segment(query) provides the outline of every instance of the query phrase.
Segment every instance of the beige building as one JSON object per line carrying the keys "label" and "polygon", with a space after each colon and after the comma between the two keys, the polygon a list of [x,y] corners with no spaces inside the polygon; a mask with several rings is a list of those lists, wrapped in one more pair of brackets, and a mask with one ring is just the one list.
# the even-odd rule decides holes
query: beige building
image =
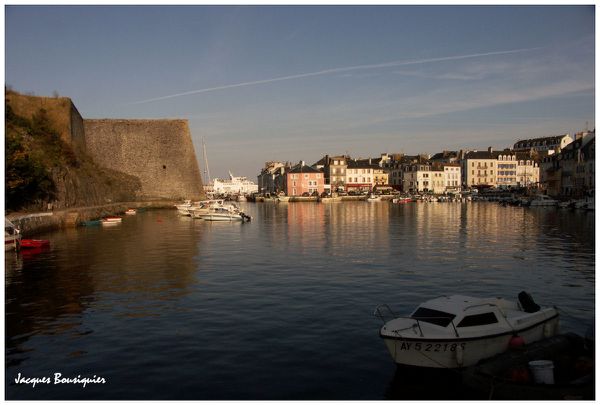
{"label": "beige building", "polygon": [[462,166],[463,184],[469,187],[485,186],[494,187],[530,187],[538,184],[540,173],[539,166],[529,154],[525,152],[517,152],[510,150],[494,151],[490,148],[486,151],[479,151],[467,152],[462,162]]}
{"label": "beige building", "polygon": [[459,163],[447,163],[442,165],[444,172],[445,192],[460,192],[462,188],[461,185],[462,182],[461,177],[461,168]]}

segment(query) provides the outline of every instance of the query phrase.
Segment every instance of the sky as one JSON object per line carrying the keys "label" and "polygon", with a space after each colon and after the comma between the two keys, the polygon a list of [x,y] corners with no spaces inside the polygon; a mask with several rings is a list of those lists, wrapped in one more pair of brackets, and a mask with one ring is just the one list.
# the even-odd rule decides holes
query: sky
{"label": "sky", "polygon": [[595,128],[595,6],[394,6],[5,6],[5,83],[16,91],[50,97],[54,92],[71,98],[84,118],[188,118],[200,169],[205,171],[201,145],[204,137],[211,177],[226,177],[228,172],[255,179],[266,161],[315,162],[325,155],[349,154],[353,157],[378,157],[381,153],[432,154],[445,150],[500,148],[511,147],[517,140],[575,132]]}

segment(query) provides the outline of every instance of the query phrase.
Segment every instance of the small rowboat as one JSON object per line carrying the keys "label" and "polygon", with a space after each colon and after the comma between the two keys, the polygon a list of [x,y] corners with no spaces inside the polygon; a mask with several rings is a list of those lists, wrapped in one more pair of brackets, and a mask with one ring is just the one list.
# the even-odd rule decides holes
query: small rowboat
{"label": "small rowboat", "polygon": [[117,216],[107,216],[103,218],[102,222],[114,222],[119,223],[117,222],[122,222],[122,218]]}
{"label": "small rowboat", "polygon": [[21,239],[20,244],[20,248],[25,249],[29,249],[40,248],[49,246],[49,242],[48,240],[26,239]]}
{"label": "small rowboat", "polygon": [[136,209],[129,209],[125,211],[125,214],[128,215],[136,215],[137,212]]}
{"label": "small rowboat", "polygon": [[120,217],[113,216],[110,216],[106,217],[101,220],[101,224],[104,226],[108,226],[117,225],[121,223],[122,222],[122,218]]}
{"label": "small rowboat", "polygon": [[88,220],[90,221],[85,221],[81,222],[81,225],[86,226],[97,226],[101,224],[101,220]]}

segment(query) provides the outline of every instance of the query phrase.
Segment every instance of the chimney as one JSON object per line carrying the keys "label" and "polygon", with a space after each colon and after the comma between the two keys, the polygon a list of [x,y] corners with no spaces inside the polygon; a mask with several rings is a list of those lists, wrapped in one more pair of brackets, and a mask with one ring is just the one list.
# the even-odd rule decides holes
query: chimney
{"label": "chimney", "polygon": [[370,157],[368,161],[369,163],[370,166],[372,162]]}
{"label": "chimney", "polygon": [[301,168],[302,167],[306,166],[305,165],[305,161],[301,160],[303,161],[300,161]]}
{"label": "chimney", "polygon": [[329,156],[327,153],[325,156],[325,160],[324,165],[329,165]]}
{"label": "chimney", "polygon": [[493,149],[490,145],[488,148],[488,152],[491,153],[493,152]]}

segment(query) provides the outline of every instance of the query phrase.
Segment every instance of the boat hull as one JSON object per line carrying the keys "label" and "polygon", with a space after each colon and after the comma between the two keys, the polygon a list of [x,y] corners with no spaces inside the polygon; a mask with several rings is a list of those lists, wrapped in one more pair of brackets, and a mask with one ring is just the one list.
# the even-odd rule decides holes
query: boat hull
{"label": "boat hull", "polygon": [[207,221],[241,221],[244,219],[238,214],[227,215],[221,214],[212,214],[208,213],[210,214],[201,214],[197,217]]}
{"label": "boat hull", "polygon": [[14,250],[18,249],[19,240],[20,242],[21,236],[19,235],[5,235],[5,251]]}
{"label": "boat hull", "polygon": [[[480,360],[488,358],[504,352],[508,349],[509,343],[513,335],[512,330],[505,333],[475,338],[433,339],[424,339],[393,337],[381,335],[391,356],[397,364],[422,367],[437,368],[458,368],[467,367],[477,364]],[[526,329],[515,331],[518,335],[522,337],[526,343],[532,343],[548,337],[554,336],[558,331],[558,315]]]}

